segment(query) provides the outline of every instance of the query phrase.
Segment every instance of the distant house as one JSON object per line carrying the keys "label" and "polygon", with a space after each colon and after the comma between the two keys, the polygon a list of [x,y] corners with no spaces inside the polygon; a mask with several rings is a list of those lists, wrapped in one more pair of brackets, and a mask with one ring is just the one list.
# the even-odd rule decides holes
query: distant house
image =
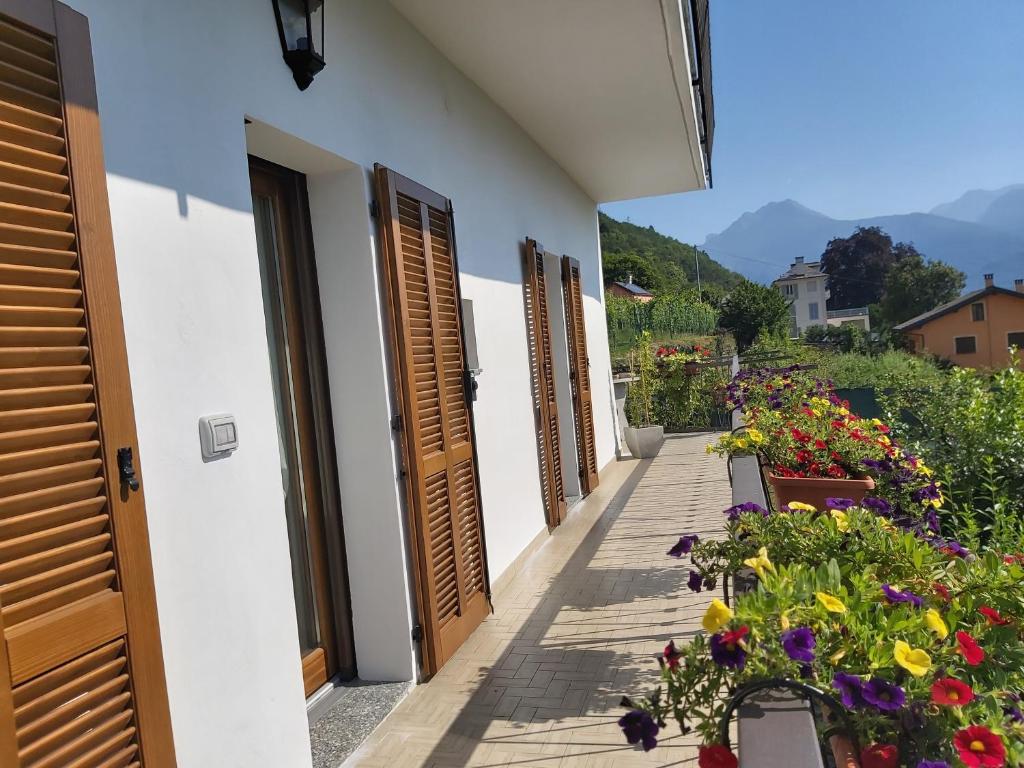
{"label": "distant house", "polygon": [[655,297],[648,291],[634,283],[631,274],[626,282],[618,281],[612,282],[607,288],[607,292],[613,295],[627,298],[644,303],[651,301]]}
{"label": "distant house", "polygon": [[869,310],[867,306],[837,310],[828,310],[826,316],[827,325],[836,327],[849,325],[853,325],[865,331],[870,330]]}
{"label": "distant house", "polygon": [[965,367],[998,367],[1008,364],[1010,346],[1024,347],[1024,279],[1016,279],[1014,290],[995,286],[993,274],[985,274],[984,288],[966,294],[896,326],[913,345],[914,351],[931,353]]}
{"label": "distant house", "polygon": [[829,297],[827,286],[827,275],[821,271],[820,261],[806,262],[803,257],[796,257],[789,270],[771,283],[790,301],[790,336],[795,339],[810,326],[827,324],[826,302]]}

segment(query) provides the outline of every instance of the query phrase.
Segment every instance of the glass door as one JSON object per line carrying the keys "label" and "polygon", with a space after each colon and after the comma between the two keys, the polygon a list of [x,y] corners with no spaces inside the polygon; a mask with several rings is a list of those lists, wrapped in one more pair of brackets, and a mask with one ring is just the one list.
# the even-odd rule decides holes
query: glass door
{"label": "glass door", "polygon": [[337,508],[337,484],[326,377],[313,253],[309,241],[309,215],[305,200],[305,179],[302,175],[252,157],[250,164],[254,216],[277,425],[282,490],[289,540],[299,641],[307,697],[337,673],[346,678],[354,675],[347,586],[343,563],[332,563],[329,544],[331,535],[340,540],[340,512]]}

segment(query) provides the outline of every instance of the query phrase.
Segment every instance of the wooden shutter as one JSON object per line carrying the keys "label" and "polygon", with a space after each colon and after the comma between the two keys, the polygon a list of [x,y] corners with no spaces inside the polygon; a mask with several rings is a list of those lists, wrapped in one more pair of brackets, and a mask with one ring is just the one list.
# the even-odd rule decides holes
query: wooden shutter
{"label": "wooden shutter", "polygon": [[84,17],[51,0],[0,0],[0,637],[0,765],[39,768],[59,766],[170,766],[175,765],[155,604],[143,494],[119,480],[117,449],[137,447],[114,257],[87,22]]}
{"label": "wooden shutter", "polygon": [[585,319],[579,261],[563,255],[562,262],[562,273],[566,311],[567,336],[569,349],[574,417],[582,493],[591,493],[598,485],[599,481],[593,421],[592,388],[587,347]]}
{"label": "wooden shutter", "polygon": [[438,670],[490,611],[471,408],[468,396],[462,334],[461,303],[451,210],[448,199],[378,164],[375,169],[380,210],[383,256],[386,270],[397,387],[400,394],[403,455],[413,534],[419,611],[423,633],[423,667],[428,676]]}
{"label": "wooden shutter", "polygon": [[551,348],[550,325],[546,291],[546,279],[544,267],[544,249],[533,239],[526,240],[524,295],[532,389],[535,411],[535,427],[537,439],[542,493],[548,525],[552,528],[560,524],[565,517],[566,503],[562,477],[559,424]]}

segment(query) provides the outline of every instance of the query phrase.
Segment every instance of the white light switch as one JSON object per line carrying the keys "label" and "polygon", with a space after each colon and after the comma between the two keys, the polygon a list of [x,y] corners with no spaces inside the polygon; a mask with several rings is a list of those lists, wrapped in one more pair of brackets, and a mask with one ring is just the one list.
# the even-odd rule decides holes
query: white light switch
{"label": "white light switch", "polygon": [[204,458],[212,458],[226,455],[238,448],[238,436],[235,418],[232,414],[216,414],[199,418],[199,426],[202,454]]}

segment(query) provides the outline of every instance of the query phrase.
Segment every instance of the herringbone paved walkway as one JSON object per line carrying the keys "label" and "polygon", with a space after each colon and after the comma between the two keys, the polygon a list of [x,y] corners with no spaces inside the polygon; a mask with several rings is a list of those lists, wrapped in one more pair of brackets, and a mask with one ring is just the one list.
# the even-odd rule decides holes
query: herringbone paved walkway
{"label": "herringbone paved walkway", "polygon": [[620,462],[494,600],[495,611],[430,683],[418,686],[345,764],[365,768],[524,766],[591,768],[695,764],[695,749],[671,724],[660,747],[647,755],[626,745],[615,722],[623,712],[617,705],[623,693],[643,693],[657,677],[655,658],[670,638],[686,638],[698,628],[707,596],[690,594],[685,585],[687,569],[664,554],[680,534],[693,531],[709,537],[722,532],[722,511],[732,502],[723,460],[704,454],[709,435],[671,436],[655,460]]}

